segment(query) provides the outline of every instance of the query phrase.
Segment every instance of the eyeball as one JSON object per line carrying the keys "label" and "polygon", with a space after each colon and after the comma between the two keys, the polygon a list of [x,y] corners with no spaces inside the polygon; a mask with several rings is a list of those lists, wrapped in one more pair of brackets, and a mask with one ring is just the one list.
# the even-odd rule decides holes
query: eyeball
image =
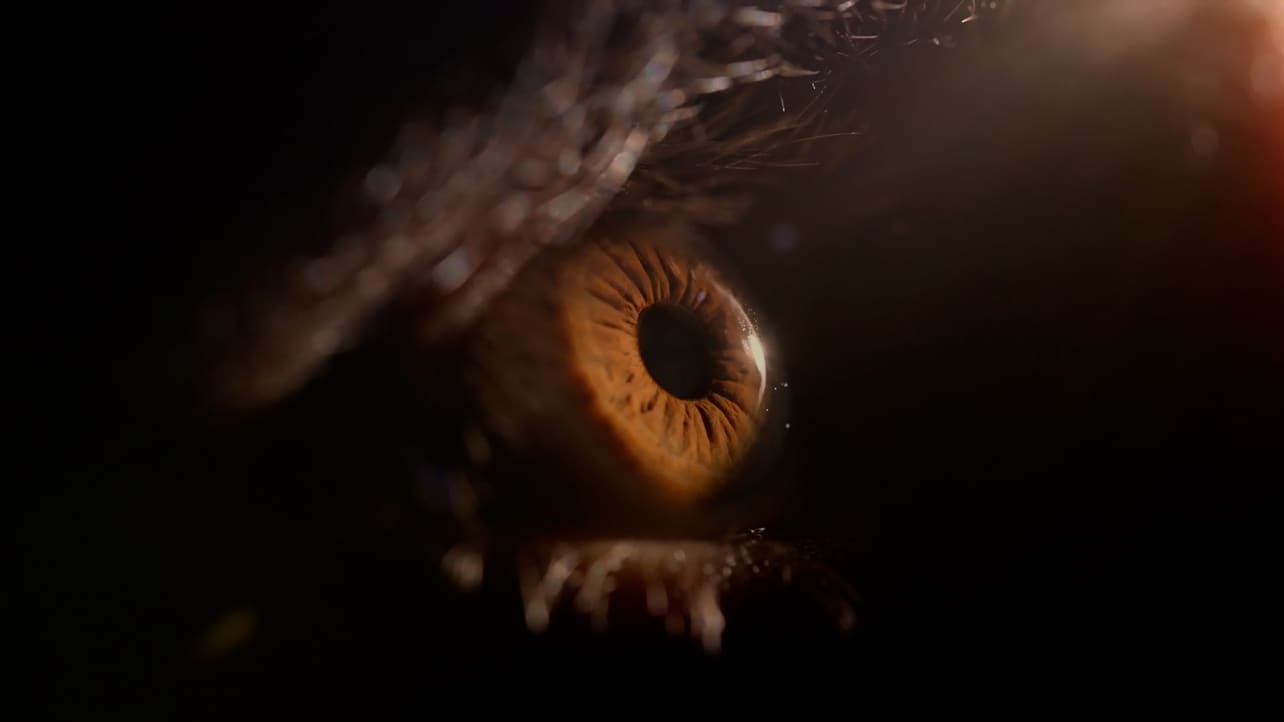
{"label": "eyeball", "polygon": [[550,251],[524,270],[479,323],[473,347],[472,380],[485,424],[526,462],[508,485],[526,486],[517,495],[535,504],[547,504],[605,518],[692,519],[731,494],[732,488],[761,458],[769,407],[770,362],[759,325],[728,278],[713,263],[690,232],[678,226],[622,227],[602,229],[578,245]]}

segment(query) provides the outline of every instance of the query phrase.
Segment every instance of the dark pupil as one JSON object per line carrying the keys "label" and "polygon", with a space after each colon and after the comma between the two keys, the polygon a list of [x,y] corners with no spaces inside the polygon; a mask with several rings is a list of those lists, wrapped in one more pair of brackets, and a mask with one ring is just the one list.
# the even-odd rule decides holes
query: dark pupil
{"label": "dark pupil", "polygon": [[642,310],[637,324],[638,344],[643,363],[656,383],[674,396],[683,399],[699,398],[707,394],[714,379],[713,350],[712,338],[702,322],[687,309],[670,304],[657,304]]}

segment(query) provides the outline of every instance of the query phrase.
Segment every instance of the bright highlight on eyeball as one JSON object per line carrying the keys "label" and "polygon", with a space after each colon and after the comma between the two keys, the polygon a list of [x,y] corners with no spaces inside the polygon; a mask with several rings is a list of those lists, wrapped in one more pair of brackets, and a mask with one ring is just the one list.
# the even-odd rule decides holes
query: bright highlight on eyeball
{"label": "bright highlight on eyeball", "polygon": [[510,444],[575,468],[590,496],[648,508],[684,510],[716,497],[742,470],[759,440],[766,412],[767,358],[757,325],[725,277],[691,245],[685,232],[672,227],[600,232],[579,245],[548,253],[523,273],[480,323],[474,353],[482,413],[491,427]]}

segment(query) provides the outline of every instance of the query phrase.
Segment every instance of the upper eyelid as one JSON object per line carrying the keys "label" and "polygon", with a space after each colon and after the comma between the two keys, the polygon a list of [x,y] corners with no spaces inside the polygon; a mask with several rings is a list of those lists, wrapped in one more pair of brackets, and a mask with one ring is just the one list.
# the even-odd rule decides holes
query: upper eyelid
{"label": "upper eyelid", "polygon": [[[323,253],[271,275],[267,288],[227,301],[218,308],[223,338],[214,338],[216,363],[210,387],[215,405],[252,408],[273,402],[299,388],[396,293],[411,287],[433,298],[426,326],[441,334],[463,328],[539,247],[566,241],[591,224],[621,190],[646,151],[679,124],[690,121],[700,95],[798,70],[783,54],[782,30],[793,17],[838,25],[869,11],[868,3],[782,0],[771,24],[762,24],[763,16],[732,12],[736,2],[691,7],[677,3],[647,10],[646,24],[613,3],[585,1],[547,16],[512,82],[488,111],[454,114],[440,129],[408,123],[384,161],[367,170],[357,187],[373,221],[354,231],[341,232]],[[719,63],[699,57],[700,40],[749,30],[757,44],[741,50],[737,60]],[[628,47],[631,63],[603,50],[614,27],[633,27],[631,38],[610,37],[611,48]],[[261,299],[250,307],[243,298]]]}

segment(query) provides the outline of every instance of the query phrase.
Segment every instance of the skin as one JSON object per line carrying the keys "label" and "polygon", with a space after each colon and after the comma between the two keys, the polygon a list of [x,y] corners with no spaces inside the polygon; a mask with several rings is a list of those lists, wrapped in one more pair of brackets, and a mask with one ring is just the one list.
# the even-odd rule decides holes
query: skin
{"label": "skin", "polygon": [[[30,189],[62,189],[70,169],[91,168],[83,214],[111,232],[56,265],[61,290],[32,292],[42,310],[33,346],[50,349],[55,382],[27,425],[77,452],[47,461],[54,483],[33,485],[15,526],[45,639],[37,668],[59,682],[58,705],[109,704],[130,716],[165,718],[194,706],[213,718],[268,705],[399,715],[432,709],[436,686],[537,682],[571,669],[579,680],[629,689],[659,666],[671,675],[816,674],[855,680],[976,670],[975,648],[1008,659],[1087,663],[1104,672],[1232,659],[1274,604],[1266,589],[1269,520],[1264,504],[1278,470],[1280,327],[1284,329],[1281,100],[1254,92],[1254,64],[1275,31],[1257,15],[1208,7],[1133,42],[1092,2],[1066,9],[1030,3],[946,43],[889,44],[824,97],[836,117],[795,138],[844,133],[761,165],[754,176],[769,181],[731,223],[695,222],[751,290],[789,372],[791,433],[764,475],[786,498],[744,516],[796,547],[821,547],[826,564],[801,584],[806,590],[829,574],[861,595],[854,634],[836,635],[834,608],[773,578],[724,602],[729,627],[719,658],[640,613],[598,636],[574,613],[535,637],[523,615],[521,566],[514,555],[495,554],[479,594],[461,596],[439,568],[443,553],[479,532],[432,484],[417,484],[427,463],[447,472],[470,463],[460,426],[472,403],[459,383],[464,356],[455,341],[423,331],[443,299],[409,294],[363,323],[352,349],[228,412],[210,410],[206,371],[227,357],[193,341],[202,309],[270,269],[317,256],[287,239],[332,237],[334,192],[380,158],[403,118],[418,69],[444,67],[444,45],[417,54],[369,39],[415,25],[416,16],[317,14],[313,33],[252,33],[254,23],[209,19],[190,42],[138,32],[112,47],[82,19],[38,16],[28,54]],[[477,45],[488,25],[461,21],[458,42],[485,78],[514,63],[505,43]],[[753,89],[749,108],[802,108],[817,91],[807,78]],[[643,172],[617,202],[634,209],[659,196]],[[32,203],[46,221],[65,217],[66,197],[42,191]],[[244,56],[227,64],[228,38],[245,39]],[[167,57],[180,83],[156,70],[155,57]]]}

